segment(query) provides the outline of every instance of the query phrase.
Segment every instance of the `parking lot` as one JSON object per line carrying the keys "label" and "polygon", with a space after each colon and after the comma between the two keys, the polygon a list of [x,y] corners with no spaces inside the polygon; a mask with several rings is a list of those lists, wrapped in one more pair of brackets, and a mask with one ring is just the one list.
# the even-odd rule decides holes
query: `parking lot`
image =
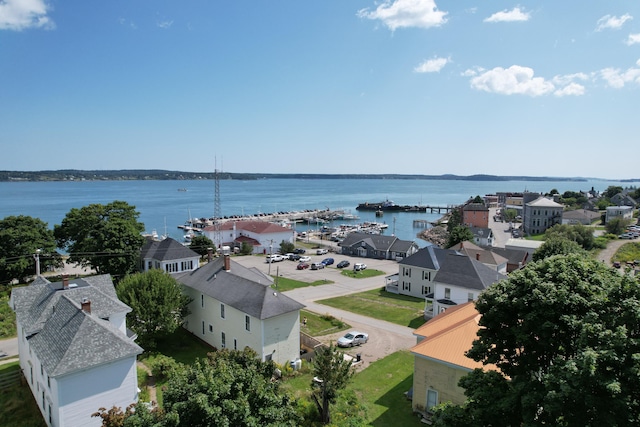
{"label": "parking lot", "polygon": [[[319,270],[296,270],[297,261],[286,261],[267,264],[264,256],[250,256],[234,257],[233,260],[246,267],[254,267],[267,274],[276,275],[306,282],[311,282],[324,279],[334,282],[326,285],[305,287],[285,292],[286,295],[305,305],[307,310],[320,314],[328,313],[350,325],[352,330],[358,330],[369,334],[369,341],[365,344],[343,350],[352,355],[361,354],[362,362],[358,369],[363,369],[372,362],[400,350],[407,350],[417,342],[413,334],[413,329],[391,323],[381,319],[377,319],[337,309],[317,303],[318,300],[346,295],[383,287],[385,283],[385,277],[398,272],[398,263],[393,261],[344,256],[333,253],[316,256],[315,251],[309,250],[305,254],[311,256],[313,262],[319,262],[328,257],[334,258],[334,264]],[[345,259],[350,262],[349,270],[356,263],[367,263],[367,268],[385,271],[384,275],[360,279],[343,276],[335,266],[340,261]],[[348,331],[341,332],[315,338],[326,344],[334,343]]]}

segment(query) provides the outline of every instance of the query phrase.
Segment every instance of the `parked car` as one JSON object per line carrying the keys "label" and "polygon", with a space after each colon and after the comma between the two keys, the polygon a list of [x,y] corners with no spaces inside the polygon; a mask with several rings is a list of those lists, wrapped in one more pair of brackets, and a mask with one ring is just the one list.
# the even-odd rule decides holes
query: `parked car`
{"label": "parked car", "polygon": [[343,260],[338,263],[336,267],[339,268],[344,268],[349,266],[350,264],[350,262],[346,260]]}
{"label": "parked car", "polygon": [[300,262],[310,262],[311,260],[312,259],[308,256],[301,256],[299,259]]}
{"label": "parked car", "polygon": [[621,263],[619,261],[615,261],[614,263],[613,261],[613,266],[616,268],[621,268]]}
{"label": "parked car", "polygon": [[332,258],[324,258],[326,259],[322,260],[322,263],[326,266],[334,264],[334,259]]}
{"label": "parked car", "polygon": [[293,251],[293,253],[298,254],[302,254],[306,253],[306,249],[302,248],[295,248]]}
{"label": "parked car", "polygon": [[328,253],[328,250],[323,248],[319,248],[321,249],[317,249],[316,254],[319,255],[323,255]]}
{"label": "parked car", "polygon": [[624,233],[619,235],[619,239],[632,239],[634,238],[633,234],[629,233]]}
{"label": "parked car", "polygon": [[309,269],[309,264],[305,262],[301,262],[296,266],[297,270]]}
{"label": "parked car", "polygon": [[342,337],[338,339],[337,344],[340,347],[352,347],[356,345],[360,345],[366,343],[368,340],[368,334],[356,331],[351,331]]}
{"label": "parked car", "polygon": [[279,254],[271,254],[273,255],[268,255],[266,258],[266,262],[268,263],[279,262],[283,261],[285,259],[284,256],[283,256]]}
{"label": "parked car", "polygon": [[355,263],[353,269],[355,270],[353,271],[358,271],[365,270],[367,267],[367,265],[363,263]]}
{"label": "parked car", "polygon": [[295,261],[299,261],[301,257],[299,254],[295,254],[293,253],[289,255],[289,260]]}
{"label": "parked car", "polygon": [[312,270],[316,270],[323,269],[325,266],[326,265],[321,262],[317,262],[310,265]]}

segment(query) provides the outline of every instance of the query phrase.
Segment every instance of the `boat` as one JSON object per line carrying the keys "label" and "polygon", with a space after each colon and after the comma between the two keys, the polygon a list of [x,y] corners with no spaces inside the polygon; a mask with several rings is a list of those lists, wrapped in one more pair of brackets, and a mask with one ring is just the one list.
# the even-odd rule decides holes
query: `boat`
{"label": "boat", "polygon": [[356,208],[356,210],[371,211],[398,211],[406,209],[404,206],[398,205],[392,201],[387,199],[387,200],[375,203],[368,203],[370,202],[360,203]]}
{"label": "boat", "polygon": [[379,209],[375,211],[375,216],[378,217],[382,217],[384,215],[384,211],[380,209]]}

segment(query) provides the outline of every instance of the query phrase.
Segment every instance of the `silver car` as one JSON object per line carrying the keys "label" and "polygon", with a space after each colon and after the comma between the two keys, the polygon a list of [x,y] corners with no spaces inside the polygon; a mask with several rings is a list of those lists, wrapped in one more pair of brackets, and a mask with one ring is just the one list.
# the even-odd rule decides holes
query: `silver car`
{"label": "silver car", "polygon": [[352,347],[358,345],[358,346],[368,341],[368,334],[360,332],[355,331],[351,331],[344,336],[338,339],[337,344],[340,347]]}

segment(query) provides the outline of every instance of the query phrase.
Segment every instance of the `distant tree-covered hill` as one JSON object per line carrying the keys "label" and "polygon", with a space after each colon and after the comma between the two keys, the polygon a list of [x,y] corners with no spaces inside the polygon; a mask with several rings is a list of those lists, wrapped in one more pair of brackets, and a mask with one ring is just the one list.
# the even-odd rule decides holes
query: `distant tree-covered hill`
{"label": "distant tree-covered hill", "polygon": [[[215,172],[190,172],[158,170],[73,170],[28,171],[0,171],[0,181],[60,181],[83,180],[208,180],[215,178]],[[218,172],[220,179],[225,180],[231,179],[238,180],[276,179],[386,179],[409,180],[454,180],[479,181],[586,181],[586,178],[576,177],[541,177],[519,176],[476,175],[464,176],[448,174],[440,175],[424,175],[412,174],[408,175],[394,174],[275,174]]]}

